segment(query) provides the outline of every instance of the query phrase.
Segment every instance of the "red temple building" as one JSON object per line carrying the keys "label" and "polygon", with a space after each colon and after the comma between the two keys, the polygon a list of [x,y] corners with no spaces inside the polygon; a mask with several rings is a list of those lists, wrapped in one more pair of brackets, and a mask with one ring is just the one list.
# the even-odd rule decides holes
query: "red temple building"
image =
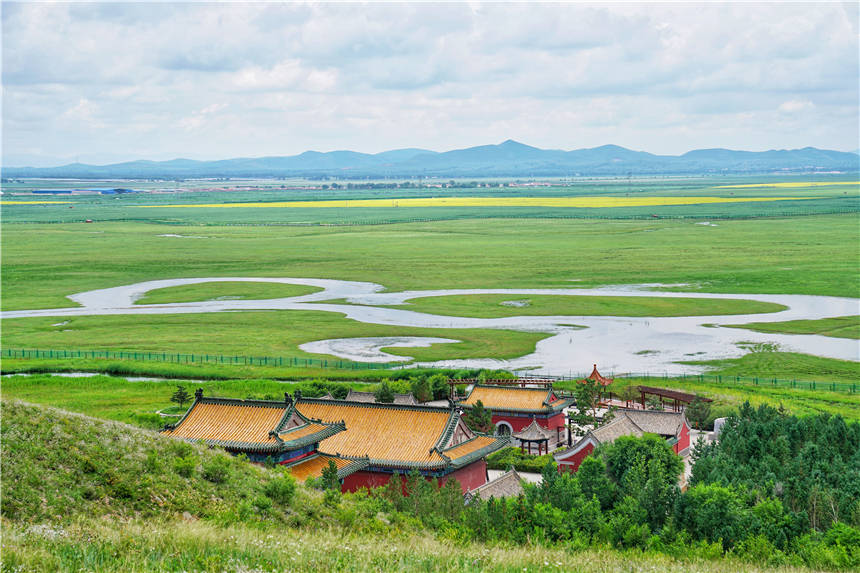
{"label": "red temple building", "polygon": [[[492,422],[495,426],[497,435],[512,435],[526,429],[533,421],[550,432],[550,447],[564,440],[566,431],[564,409],[571,404],[571,400],[558,398],[550,386],[541,388],[475,384],[468,395],[457,404],[469,410],[479,401],[492,412]],[[515,445],[520,445],[515,439]]]}
{"label": "red temple building", "polygon": [[553,454],[559,472],[575,472],[585,458],[593,452],[596,447],[602,443],[610,443],[622,436],[641,436],[646,433],[658,434],[668,440],[676,454],[685,455],[690,445],[690,426],[682,412],[674,412],[639,410],[619,410],[613,420],[607,424],[590,431],[571,447]]}
{"label": "red temple building", "polygon": [[241,400],[203,397],[198,389],[195,401],[180,421],[164,429],[165,434],[192,441],[203,441],[209,445],[223,447],[231,453],[245,453],[252,461],[263,462],[270,459],[287,467],[296,478],[302,480],[319,476],[330,461],[334,462],[344,491],[354,491],[363,487],[376,487],[386,484],[394,474],[404,475],[416,471],[428,478],[438,478],[441,483],[452,478],[458,479],[464,493],[487,483],[487,473],[485,456],[509,444],[509,438],[477,434],[468,428],[457,410],[422,406],[367,403],[328,399],[306,399],[298,397],[294,403],[287,394],[284,401]]}

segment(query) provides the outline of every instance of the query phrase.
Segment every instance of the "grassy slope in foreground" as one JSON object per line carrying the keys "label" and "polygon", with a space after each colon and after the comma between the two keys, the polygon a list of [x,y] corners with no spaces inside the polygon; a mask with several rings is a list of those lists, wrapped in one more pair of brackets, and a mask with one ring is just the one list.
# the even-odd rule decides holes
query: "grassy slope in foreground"
{"label": "grassy slope in foreground", "polygon": [[735,328],[743,328],[760,332],[796,334],[813,334],[839,338],[860,339],[860,316],[847,316],[814,320],[801,320],[767,323],[750,323],[742,325],[724,325]]}
{"label": "grassy slope in foreground", "polygon": [[[682,561],[660,554],[540,546],[491,546],[438,539],[421,530],[414,520],[394,519],[385,515],[357,515],[348,495],[336,510],[321,503],[320,493],[298,486],[293,497],[271,485],[280,474],[213,451],[119,424],[3,400],[2,419],[4,478],[2,484],[3,570],[28,571],[66,570],[133,571],[276,571],[287,570],[318,571],[348,570],[471,571],[573,570],[610,572],[622,569],[719,572],[766,570],[730,559],[708,561],[692,558]],[[181,518],[182,512],[190,514],[190,522]],[[212,471],[220,466],[228,473]]]}
{"label": "grassy slope in foreground", "polygon": [[340,338],[384,336],[418,336],[448,338],[463,342],[438,344],[425,348],[388,349],[390,353],[412,356],[421,361],[479,357],[512,358],[533,352],[537,342],[550,335],[546,333],[483,329],[435,329],[366,324],[347,319],[338,314],[320,311],[257,311],[236,313],[213,313],[174,315],[130,315],[71,317],[60,321],[56,318],[7,319],[3,321],[3,344],[7,348],[70,349],[101,349],[222,355],[242,355],[338,359],[330,356],[305,353],[298,349],[299,345],[308,341]]}
{"label": "grassy slope in foreground", "polygon": [[206,239],[166,239],[159,234],[200,234],[200,227],[131,223],[9,225],[2,235],[2,302],[3,310],[69,307],[68,294],[155,279],[217,276],[314,277],[377,282],[392,290],[451,288],[546,288],[638,283],[689,283],[709,292],[811,294],[858,297],[859,291],[856,214],[757,220],[721,221],[718,226],[698,225],[691,221],[515,220],[479,220],[350,227],[205,227]]}
{"label": "grassy slope in foreground", "polygon": [[255,300],[282,298],[299,296],[321,291],[321,288],[302,285],[296,285],[277,283],[264,283],[242,282],[219,282],[185,285],[152,290],[135,302],[135,304],[157,304],[236,299]]}
{"label": "grassy slope in foreground", "polygon": [[734,299],[665,298],[651,297],[542,295],[478,294],[415,298],[394,307],[433,314],[482,318],[493,318],[513,316],[620,316],[641,317],[702,316],[777,312],[788,308],[780,304]]}

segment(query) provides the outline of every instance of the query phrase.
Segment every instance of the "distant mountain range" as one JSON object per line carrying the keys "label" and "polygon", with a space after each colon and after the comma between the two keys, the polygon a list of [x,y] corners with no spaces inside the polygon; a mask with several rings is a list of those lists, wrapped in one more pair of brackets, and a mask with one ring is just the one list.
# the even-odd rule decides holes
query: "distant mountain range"
{"label": "distant mountain range", "polygon": [[158,162],[141,160],[100,166],[76,163],[58,167],[5,167],[2,171],[3,177],[94,178],[283,177],[288,176],[351,178],[372,177],[523,177],[684,174],[860,171],[860,156],[856,153],[810,148],[757,152],[716,149],[694,150],[679,156],[657,155],[612,145],[570,151],[541,149],[510,140],[500,143],[442,152],[414,148],[393,150],[375,154],[346,151],[321,152],[307,151],[299,155],[202,161],[179,159]]}

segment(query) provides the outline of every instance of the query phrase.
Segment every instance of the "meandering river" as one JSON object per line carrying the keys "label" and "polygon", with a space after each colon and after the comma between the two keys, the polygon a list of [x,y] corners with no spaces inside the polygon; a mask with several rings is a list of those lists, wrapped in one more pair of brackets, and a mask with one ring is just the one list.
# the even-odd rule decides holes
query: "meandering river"
{"label": "meandering river", "polygon": [[[704,368],[677,363],[684,361],[740,357],[754,344],[774,344],[785,350],[860,362],[860,341],[812,335],[769,334],[725,327],[721,325],[823,318],[860,314],[860,299],[805,295],[724,294],[656,291],[660,285],[626,285],[587,289],[463,289],[385,292],[383,286],[375,283],[321,279],[289,278],[220,277],[158,280],[84,292],[68,296],[78,307],[0,312],[0,318],[47,317],[132,314],[172,314],[262,310],[314,310],[340,313],[360,322],[401,326],[445,329],[484,328],[544,332],[552,335],[538,343],[534,353],[511,360],[473,359],[433,362],[433,366],[526,369],[533,373],[561,375],[580,373],[596,362],[603,372],[696,373]],[[521,316],[488,319],[436,315],[386,307],[422,297],[471,294],[598,296],[633,296],[675,298],[728,298],[777,303],[789,308],[776,313],[687,317]],[[308,295],[266,300],[226,300],[165,304],[134,305],[135,301],[150,290],[206,282],[264,282],[315,286],[324,290]],[[382,349],[401,346],[413,347],[456,340],[418,337],[325,339],[301,345],[304,351],[334,355],[349,360],[386,362],[397,358]],[[334,304],[321,301],[345,298],[350,304]]]}

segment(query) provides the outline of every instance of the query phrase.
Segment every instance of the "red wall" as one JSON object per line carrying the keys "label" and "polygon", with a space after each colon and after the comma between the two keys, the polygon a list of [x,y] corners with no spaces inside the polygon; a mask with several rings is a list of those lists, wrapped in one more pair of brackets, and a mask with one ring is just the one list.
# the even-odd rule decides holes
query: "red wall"
{"label": "red wall", "polygon": [[[440,485],[444,485],[447,480],[453,478],[458,480],[464,493],[486,483],[487,468],[485,460],[480,460],[439,479]],[[383,486],[389,482],[393,474],[361,470],[345,477],[342,487],[342,492],[354,492],[362,488],[374,488]]]}
{"label": "red wall", "polygon": [[586,457],[593,452],[594,448],[593,444],[589,442],[579,451],[566,458],[557,461],[557,468],[559,473],[566,472],[575,472]]}
{"label": "red wall", "polygon": [[[512,428],[514,432],[520,431],[532,423],[532,416],[516,416],[494,415],[492,416],[492,421],[494,425],[501,421],[507,422]],[[538,424],[554,432],[557,428],[565,426],[565,418],[563,412],[559,412],[549,418],[536,418]]]}
{"label": "red wall", "polygon": [[690,446],[690,429],[685,420],[682,426],[680,434],[678,437],[678,441],[673,447],[673,449],[677,455],[682,451]]}

